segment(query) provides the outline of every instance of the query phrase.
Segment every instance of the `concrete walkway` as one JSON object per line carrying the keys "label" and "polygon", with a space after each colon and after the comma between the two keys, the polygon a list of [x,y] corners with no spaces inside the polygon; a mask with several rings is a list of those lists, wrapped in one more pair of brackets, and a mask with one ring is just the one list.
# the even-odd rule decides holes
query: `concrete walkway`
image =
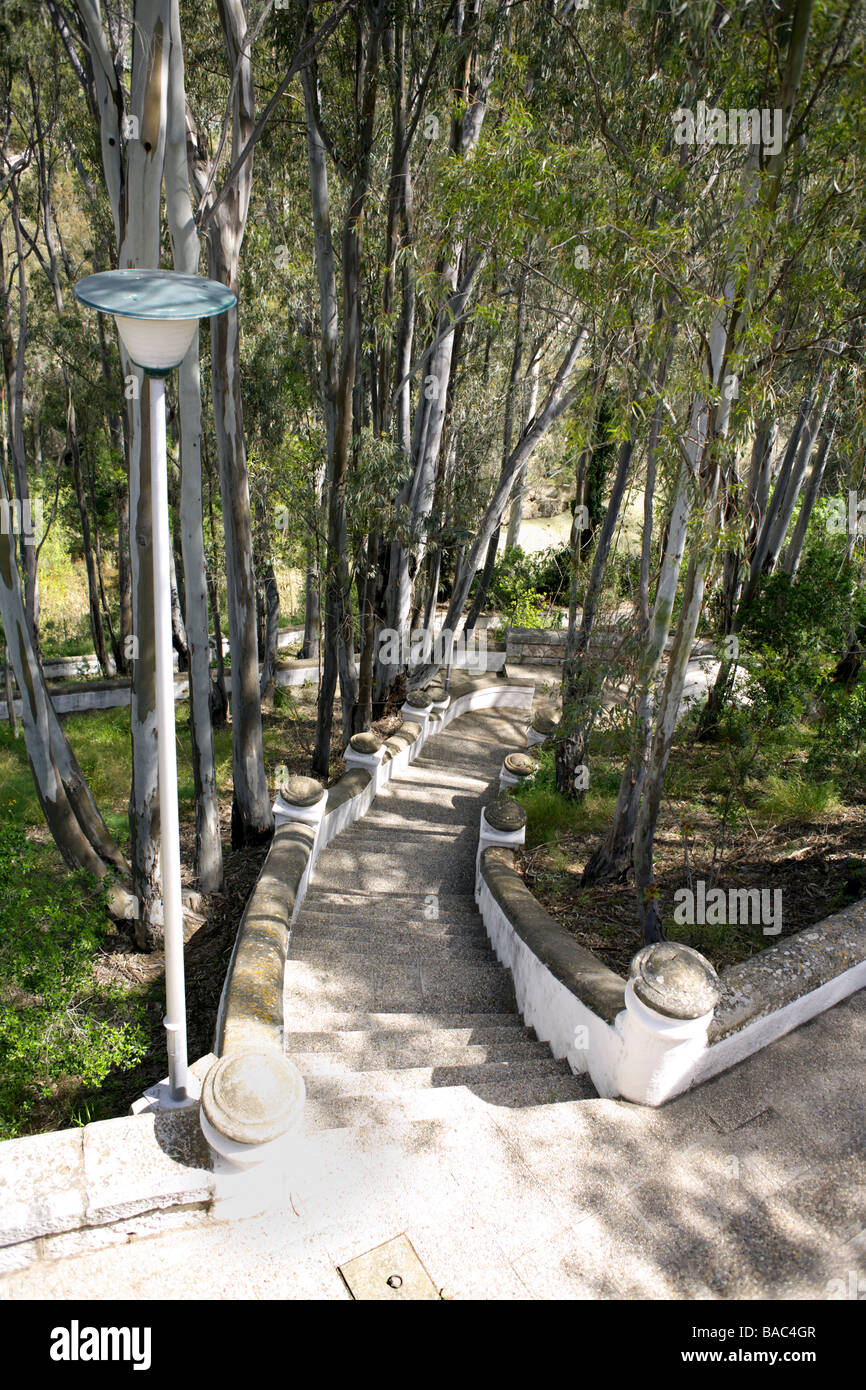
{"label": "concrete walkway", "polygon": [[490,955],[471,897],[479,809],[506,750],[521,746],[524,720],[492,711],[464,717],[428,746],[404,780],[390,784],[365,820],[337,839],[322,857],[292,942],[286,978],[287,1046],[308,1082],[307,1134],[289,1160],[264,1215],[243,1216],[245,1198],[228,1199],[216,1215],[175,1213],[156,1225],[130,1223],[127,1243],[32,1267],[3,1281],[3,1297],[31,1297],[248,1298],[344,1299],[350,1296],[337,1268],[404,1232],[444,1296],[483,1299],[725,1299],[841,1297],[866,1287],[866,1129],[858,1060],[866,1043],[866,998],[859,994],[720,1077],[657,1112],[597,1098],[524,1029],[513,1009],[509,978]]}

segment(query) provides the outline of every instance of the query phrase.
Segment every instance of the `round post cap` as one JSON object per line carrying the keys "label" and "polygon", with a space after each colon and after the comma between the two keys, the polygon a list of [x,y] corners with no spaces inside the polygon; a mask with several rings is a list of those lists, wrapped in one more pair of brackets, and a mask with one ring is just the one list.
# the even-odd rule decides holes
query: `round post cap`
{"label": "round post cap", "polygon": [[531,728],[536,732],[545,736],[550,736],[556,731],[557,725],[556,721],[551,717],[539,712],[533,716],[531,723]]}
{"label": "round post cap", "polygon": [[364,731],[352,735],[349,741],[351,747],[355,752],[367,755],[373,754],[379,750],[382,745],[382,741],[380,737],[371,731]]}
{"label": "round post cap", "polygon": [[204,1081],[201,1103],[204,1114],[215,1130],[238,1143],[261,1144],[270,1142],[300,1125],[305,1097],[304,1081],[298,1069],[278,1051],[244,1049],[224,1055],[211,1069]]}
{"label": "round post cap", "polygon": [[720,991],[719,977],[711,963],[697,951],[679,942],[663,941],[644,946],[634,957],[630,965],[629,979],[638,998],[651,1009],[667,1017],[684,1020],[698,1018],[712,1011],[718,1002]]}
{"label": "round post cap", "polygon": [[504,762],[505,768],[510,773],[522,777],[531,777],[537,770],[537,764],[527,753],[513,752],[506,755]]}
{"label": "round post cap", "polygon": [[527,813],[524,807],[510,797],[506,796],[501,796],[492,801],[485,809],[485,817],[489,827],[504,833],[511,833],[521,829],[526,825]]}
{"label": "round post cap", "polygon": [[300,807],[307,807],[317,804],[325,794],[324,789],[319,782],[312,778],[301,775],[291,775],[280,789],[280,794],[286,803],[292,805]]}

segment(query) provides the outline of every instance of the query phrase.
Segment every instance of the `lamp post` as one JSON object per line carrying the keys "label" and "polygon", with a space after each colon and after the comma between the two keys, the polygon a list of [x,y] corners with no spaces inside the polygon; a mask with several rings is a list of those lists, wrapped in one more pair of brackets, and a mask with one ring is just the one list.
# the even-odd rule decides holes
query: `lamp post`
{"label": "lamp post", "polygon": [[188,1070],[184,979],[183,934],[171,614],[170,545],[166,450],[165,377],[179,366],[193,342],[201,319],[221,314],[237,304],[236,294],[221,283],[193,275],[167,271],[126,269],[95,274],[82,279],[73,289],[82,304],[113,315],[127,356],[150,377],[150,433],[153,524],[153,591],[155,624],[161,867],[164,924],[167,1047],[169,1067],[168,1095],[165,1087],[155,1087],[157,1104],[163,1109],[188,1103]]}

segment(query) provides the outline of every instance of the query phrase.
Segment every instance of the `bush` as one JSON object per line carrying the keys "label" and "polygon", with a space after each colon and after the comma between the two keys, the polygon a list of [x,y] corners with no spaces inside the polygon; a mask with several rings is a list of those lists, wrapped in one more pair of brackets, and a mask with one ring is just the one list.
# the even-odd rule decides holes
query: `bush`
{"label": "bush", "polygon": [[519,547],[510,547],[496,563],[491,580],[490,597],[494,604],[501,610],[509,624],[519,627],[541,627],[545,625],[543,597],[535,586],[535,563],[533,557],[527,554]]}
{"label": "bush", "polygon": [[810,541],[794,583],[782,571],[765,578],[742,627],[745,650],[741,661],[748,673],[748,693],[757,721],[777,727],[800,721],[817,704],[829,700],[840,721],[839,733],[842,737],[845,718],[852,719],[852,733],[862,720],[856,696],[846,710],[835,702],[830,683],[848,631],[863,619],[866,598],[857,583],[857,568],[844,558],[844,541],[818,534]]}
{"label": "bush", "polygon": [[822,820],[825,816],[838,808],[835,784],[831,781],[813,782],[791,772],[783,776],[772,774],[767,778],[767,791],[760,803],[759,809],[761,814],[776,825],[803,823]]}
{"label": "bush", "polygon": [[53,1098],[61,1110],[56,1123],[69,1125],[76,1117],[76,1096],[103,1083],[112,1067],[130,1068],[140,1060],[147,1047],[142,1001],[114,987],[96,984],[92,967],[108,924],[103,893],[89,877],[78,872],[58,878],[46,870],[44,857],[19,825],[7,824],[0,831],[0,1139],[39,1127],[39,1115]]}
{"label": "bush", "polygon": [[497,560],[491,580],[489,594],[492,604],[501,610],[511,625],[521,627],[540,627],[550,625],[550,606],[556,603],[566,605],[568,601],[570,566],[570,554],[568,546],[547,549],[531,555],[516,546],[507,549]]}

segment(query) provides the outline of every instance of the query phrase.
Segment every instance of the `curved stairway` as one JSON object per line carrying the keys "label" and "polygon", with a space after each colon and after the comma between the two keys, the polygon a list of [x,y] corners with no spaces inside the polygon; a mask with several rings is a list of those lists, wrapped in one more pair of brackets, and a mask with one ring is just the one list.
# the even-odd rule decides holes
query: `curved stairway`
{"label": "curved stairway", "polygon": [[453,1117],[473,1103],[520,1107],[583,1099],[596,1094],[587,1077],[575,1077],[522,1022],[515,1005],[510,973],[497,962],[474,902],[473,889],[479,815],[506,751],[522,746],[525,714],[492,710],[465,715],[427,745],[405,775],[381,791],[367,816],[338,837],[318,859],[315,878],[292,933],[285,977],[285,1046],[307,1085],[307,1130]]}

